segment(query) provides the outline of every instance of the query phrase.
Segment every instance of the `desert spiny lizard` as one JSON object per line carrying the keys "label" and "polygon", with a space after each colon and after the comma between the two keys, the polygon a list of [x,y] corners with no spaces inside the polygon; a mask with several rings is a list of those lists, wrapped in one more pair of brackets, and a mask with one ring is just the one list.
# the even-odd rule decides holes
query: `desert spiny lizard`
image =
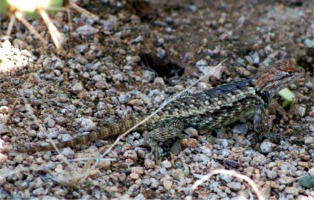
{"label": "desert spiny lizard", "polygon": [[[144,143],[151,147],[151,153],[157,158],[160,156],[158,143],[167,141],[169,139],[176,138],[182,133],[185,128],[192,127],[199,129],[206,129],[210,130],[219,128],[225,126],[243,118],[253,118],[254,130],[259,133],[267,132],[269,127],[265,125],[265,111],[270,101],[278,92],[292,83],[304,73],[303,69],[296,67],[293,60],[287,59],[288,60],[278,61],[268,67],[259,70],[253,77],[241,80],[234,81],[220,86],[197,93],[184,93],[164,107],[161,111],[152,117],[137,130],[151,130],[144,137]],[[132,117],[118,123],[105,127],[96,127],[91,133],[75,138],[72,140],[55,144],[59,148],[72,147],[82,144],[86,144],[91,142],[121,134],[129,129],[136,124],[143,120],[145,116],[141,117]],[[17,150],[20,152],[31,152],[55,150],[51,144],[46,146],[38,146],[22,147]]]}

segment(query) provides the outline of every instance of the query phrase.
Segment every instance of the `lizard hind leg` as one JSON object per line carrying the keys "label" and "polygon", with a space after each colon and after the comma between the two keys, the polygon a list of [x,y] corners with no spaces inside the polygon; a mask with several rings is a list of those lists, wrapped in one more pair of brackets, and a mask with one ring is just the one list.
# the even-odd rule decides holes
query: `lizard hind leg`
{"label": "lizard hind leg", "polygon": [[182,121],[178,120],[171,120],[171,122],[164,123],[159,127],[149,132],[144,135],[144,144],[150,147],[151,147],[151,151],[147,156],[154,159],[159,166],[160,163],[161,151],[159,146],[158,143],[167,141],[167,140],[176,138],[181,134],[184,129],[184,125]]}

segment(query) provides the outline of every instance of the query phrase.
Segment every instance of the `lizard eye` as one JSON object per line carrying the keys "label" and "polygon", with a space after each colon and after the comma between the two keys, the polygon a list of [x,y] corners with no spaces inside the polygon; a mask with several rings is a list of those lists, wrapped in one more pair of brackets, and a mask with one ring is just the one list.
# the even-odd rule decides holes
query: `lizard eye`
{"label": "lizard eye", "polygon": [[289,68],[285,68],[284,71],[288,73],[290,75],[291,75],[296,72],[298,71],[296,69],[292,67],[287,67]]}

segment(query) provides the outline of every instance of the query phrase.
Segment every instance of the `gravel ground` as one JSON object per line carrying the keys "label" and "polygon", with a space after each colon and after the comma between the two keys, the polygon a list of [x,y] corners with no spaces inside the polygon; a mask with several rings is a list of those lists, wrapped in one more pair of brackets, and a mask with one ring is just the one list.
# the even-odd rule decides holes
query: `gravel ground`
{"label": "gravel ground", "polygon": [[[48,144],[47,135],[56,142],[65,141],[82,134],[90,132],[94,126],[119,121],[133,113],[151,113],[169,96],[183,90],[224,59],[228,58],[221,73],[198,83],[190,90],[195,92],[252,75],[260,68],[282,58],[294,58],[306,71],[305,75],[289,88],[297,97],[296,103],[283,110],[274,103],[268,110],[268,115],[273,124],[271,135],[261,136],[252,131],[252,122],[239,122],[215,132],[190,128],[185,131],[192,137],[182,142],[182,150],[178,156],[165,155],[159,167],[152,161],[144,158],[150,149],[138,146],[142,138],[141,133],[133,132],[117,144],[96,168],[92,168],[94,160],[112,144],[114,139],[107,141],[102,140],[79,147],[62,149],[60,154],[53,152],[40,152],[33,154],[9,152],[0,154],[0,198],[17,199],[31,198],[48,199],[156,199],[181,199],[187,197],[192,186],[199,178],[217,169],[229,169],[250,177],[256,184],[266,199],[314,199],[314,100],[313,95],[314,39],[313,2],[296,0],[278,1],[216,1],[210,2],[201,0],[145,1],[138,0],[126,1],[104,0],[87,2],[78,4],[100,18],[89,18],[72,12],[72,27],[68,22],[66,13],[56,13],[54,22],[66,39],[63,51],[57,51],[51,42],[46,48],[19,23],[15,24],[10,41],[1,40],[0,55],[0,145],[9,148],[31,144]],[[246,181],[224,174],[220,174],[213,177],[195,190],[192,196],[198,199],[217,199],[256,198],[255,194]],[[43,37],[50,40],[43,22],[34,19],[33,24]],[[4,35],[9,22],[8,18],[0,18],[1,24],[0,34]],[[282,103],[279,97],[275,101]]]}

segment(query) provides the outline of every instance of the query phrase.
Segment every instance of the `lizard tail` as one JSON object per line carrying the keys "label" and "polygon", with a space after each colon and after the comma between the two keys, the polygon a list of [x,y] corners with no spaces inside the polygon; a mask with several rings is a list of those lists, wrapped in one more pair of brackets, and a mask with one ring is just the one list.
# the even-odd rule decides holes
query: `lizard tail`
{"label": "lizard tail", "polygon": [[[68,141],[62,142],[56,144],[54,145],[58,148],[72,147],[84,144],[88,144],[95,141],[102,139],[106,139],[110,137],[116,136],[125,132],[132,127],[141,121],[141,118],[137,117],[133,117],[125,120],[124,121],[119,123],[115,123],[106,127],[96,127],[92,132],[78,137]],[[42,151],[48,151],[55,150],[54,146],[50,144],[51,145],[39,146],[25,146],[21,147],[16,150],[18,152],[25,152],[32,153]]]}

